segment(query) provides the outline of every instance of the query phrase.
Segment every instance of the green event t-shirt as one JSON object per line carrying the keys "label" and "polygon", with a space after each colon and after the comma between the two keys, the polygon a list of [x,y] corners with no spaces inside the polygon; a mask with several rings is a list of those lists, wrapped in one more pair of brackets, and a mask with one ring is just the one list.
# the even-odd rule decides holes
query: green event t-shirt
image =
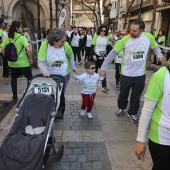
{"label": "green event t-shirt", "polygon": [[[64,48],[66,56],[65,60],[63,57],[62,57],[57,55],[58,54],[54,55],[54,58],[50,61],[47,57],[50,52],[49,53],[48,49],[55,51],[57,54],[57,50],[59,51],[62,56],[63,56],[62,51],[62,49],[53,49],[51,48],[52,46],[49,45],[48,42],[46,39],[45,41],[43,41],[39,50],[38,56],[38,60],[41,60],[46,62],[47,68],[49,71],[51,68],[53,64],[54,66],[54,68],[52,74],[56,74],[54,73],[60,74],[62,75],[66,73],[67,74],[71,73],[70,72],[70,69],[69,58],[75,57],[74,56],[71,46],[66,42],[64,44]],[[55,63],[63,62],[64,60],[64,62],[61,67],[61,69],[59,69],[56,65],[56,69],[55,67]],[[51,63],[53,59],[53,61],[56,61],[52,63]],[[66,69],[67,70],[62,70],[62,69]],[[50,46],[49,48],[48,46],[49,46]],[[65,62],[66,60],[66,64]]]}
{"label": "green event t-shirt", "polygon": [[146,65],[147,55],[149,48],[153,49],[158,45],[155,40],[153,36],[151,34],[144,32],[137,38],[132,38],[130,37],[132,36],[128,35],[123,38],[117,43],[115,44],[114,49],[117,53],[121,53],[119,52],[123,51],[121,69],[121,74],[125,76],[135,77],[144,75],[145,73],[146,75]]}
{"label": "green event t-shirt", "polygon": [[170,103],[169,105],[170,97],[170,74],[166,67],[162,67],[162,68],[157,71],[157,72],[153,74],[150,80],[145,96],[145,98],[149,100],[157,103],[155,108],[152,114],[152,118],[150,132],[149,137],[153,142],[164,145],[170,145]]}
{"label": "green event t-shirt", "polygon": [[[1,46],[5,48],[7,44],[11,43],[9,42],[14,42],[14,44],[17,50],[17,55],[20,51],[20,53],[18,57],[17,61],[13,62],[9,61],[8,62],[9,67],[19,68],[24,67],[28,67],[30,66],[27,54],[26,55],[25,47],[29,45],[28,42],[28,41],[25,36],[22,35],[18,33],[14,33],[14,38],[12,39],[7,36],[4,39],[1,45]],[[18,39],[16,38],[19,37]],[[22,52],[21,50],[22,48]]]}

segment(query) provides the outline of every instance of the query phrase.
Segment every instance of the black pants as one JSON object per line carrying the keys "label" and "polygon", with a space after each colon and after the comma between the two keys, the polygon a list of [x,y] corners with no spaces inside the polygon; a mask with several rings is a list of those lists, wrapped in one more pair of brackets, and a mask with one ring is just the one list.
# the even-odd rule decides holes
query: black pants
{"label": "black pants", "polygon": [[60,105],[59,105],[57,118],[63,118],[65,110],[65,92],[68,82],[70,78],[70,74],[66,74],[68,75],[64,76],[64,82],[61,94],[60,99]]}
{"label": "black pants", "polygon": [[169,60],[170,56],[170,51],[168,51],[167,54],[166,59],[167,57],[167,62]]}
{"label": "black pants", "polygon": [[140,105],[140,100],[145,84],[145,80],[146,76],[144,75],[136,77],[132,77],[121,75],[120,88],[120,93],[118,99],[118,105],[119,109],[125,109],[127,108],[129,92],[131,88],[132,90],[130,100],[130,107],[128,111],[128,114],[132,115],[136,115],[138,112]]}
{"label": "black pants", "polygon": [[74,61],[76,61],[76,55],[78,58],[78,62],[82,61],[81,60],[80,51],[81,51],[80,47],[73,47],[72,45],[72,49],[74,54]]}
{"label": "black pants", "polygon": [[115,75],[116,83],[118,86],[120,79],[120,74],[121,64],[119,63],[115,63],[116,72]]}
{"label": "black pants", "polygon": [[[104,59],[97,59],[97,61],[95,61],[95,72],[98,73],[98,69],[101,68],[102,63],[103,65]],[[103,81],[102,82],[102,87],[107,87],[106,76],[105,74],[105,77]],[[97,56],[96,53],[95,55]]]}
{"label": "black pants", "polygon": [[2,57],[3,63],[3,71],[2,76],[6,77],[9,76],[9,71],[8,62],[6,58],[4,57],[3,56],[1,52],[0,55]]}
{"label": "black pants", "polygon": [[85,47],[85,61],[88,60],[89,60],[91,53],[91,47]]}
{"label": "black pants", "polygon": [[149,148],[152,159],[153,161],[153,165],[154,163],[152,170],[169,170],[170,168],[170,146],[166,145],[161,145],[154,142],[150,140],[149,141]]}
{"label": "black pants", "polygon": [[30,67],[25,67],[21,68],[10,68],[11,74],[11,85],[13,94],[13,98],[14,100],[17,99],[17,79],[18,75],[20,72],[21,71],[27,79],[27,84],[28,86],[28,82],[31,80],[32,76],[32,72]]}

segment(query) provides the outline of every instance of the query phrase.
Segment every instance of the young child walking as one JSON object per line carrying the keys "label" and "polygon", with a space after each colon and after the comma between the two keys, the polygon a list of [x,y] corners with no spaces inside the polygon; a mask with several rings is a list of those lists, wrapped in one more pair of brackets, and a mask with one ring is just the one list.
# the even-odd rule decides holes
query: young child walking
{"label": "young child walking", "polygon": [[82,97],[82,102],[80,114],[81,116],[85,116],[85,115],[90,119],[92,118],[92,114],[91,114],[93,103],[94,105],[94,99],[96,95],[96,93],[97,83],[101,83],[103,81],[104,77],[99,76],[96,72],[95,74],[95,63],[91,61],[87,61],[85,64],[85,66],[86,72],[81,75],[78,75],[74,73],[74,79],[78,82],[82,82],[82,91],[81,89]]}

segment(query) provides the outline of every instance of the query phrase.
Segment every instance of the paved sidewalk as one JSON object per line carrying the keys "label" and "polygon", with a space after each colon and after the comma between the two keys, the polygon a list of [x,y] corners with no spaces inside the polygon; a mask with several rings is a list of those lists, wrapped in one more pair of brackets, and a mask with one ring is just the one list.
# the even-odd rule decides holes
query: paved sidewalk
{"label": "paved sidewalk", "polygon": [[[85,117],[81,117],[79,114],[81,103],[81,96],[80,92],[81,88],[81,84],[79,84],[73,80],[72,75],[66,91],[66,110],[64,120],[57,120],[55,126],[55,131],[56,145],[63,143],[65,147],[63,158],[59,161],[57,161],[54,155],[50,156],[46,166],[45,170],[70,169],[74,170],[78,169],[101,170],[148,170],[152,168],[152,163],[148,149],[147,150],[145,158],[143,162],[136,159],[134,152],[134,148],[137,132],[137,124],[132,123],[125,113],[122,117],[116,117],[115,113],[117,109],[117,99],[119,92],[115,87],[115,75],[114,64],[111,64],[107,72],[107,78],[109,93],[103,93],[101,90],[101,84],[98,84],[97,94],[95,100],[95,105],[92,112],[93,116],[93,120],[90,120]],[[0,142],[1,144],[15,116],[14,110],[13,108],[0,124]],[[10,80],[2,79],[1,77],[0,82],[1,89],[0,90],[0,100],[11,99],[11,93]],[[18,80],[18,91],[20,98],[26,86],[26,80]],[[153,72],[147,71],[146,88],[150,77]],[[84,65],[81,66],[77,65],[80,73],[84,72]],[[35,74],[39,73],[39,69],[33,69],[33,73]],[[143,96],[141,102],[143,104]],[[2,68],[0,65],[0,72]]]}

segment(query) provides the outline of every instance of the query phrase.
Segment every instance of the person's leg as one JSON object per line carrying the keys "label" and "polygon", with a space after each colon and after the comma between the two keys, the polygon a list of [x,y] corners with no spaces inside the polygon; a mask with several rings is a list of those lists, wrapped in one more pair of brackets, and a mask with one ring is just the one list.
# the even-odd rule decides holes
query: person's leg
{"label": "person's leg", "polygon": [[89,101],[89,95],[87,94],[82,94],[82,101],[81,110],[82,110],[86,111],[85,110],[88,105]]}
{"label": "person's leg", "polygon": [[153,166],[152,170],[169,170],[170,168],[170,153],[169,155],[170,151],[170,146],[166,145],[161,145],[154,142],[150,140],[149,141],[149,149],[153,162]]}
{"label": "person's leg", "polygon": [[73,47],[72,48],[74,55],[74,60],[76,63],[76,47],[71,46]]}
{"label": "person's leg", "polygon": [[64,76],[64,82],[61,94],[60,99],[60,105],[59,105],[57,118],[62,119],[64,115],[65,109],[65,92],[68,82],[70,78],[70,74],[66,74],[68,75]]}
{"label": "person's leg", "polygon": [[118,99],[118,107],[119,109],[123,109],[123,110],[127,108],[128,100],[129,92],[132,86],[133,82],[132,78],[130,77],[121,75],[120,88],[120,93]]}
{"label": "person's leg", "polygon": [[12,96],[13,100],[17,100],[17,76],[19,72],[20,69],[18,68],[10,68],[11,74],[11,88],[12,86],[13,98]]}
{"label": "person's leg", "polygon": [[81,57],[80,52],[80,50],[81,52],[80,47],[75,47],[77,48],[76,52],[77,50],[77,55],[79,63],[81,64],[82,60],[81,62]]}
{"label": "person's leg", "polygon": [[141,76],[132,78],[134,79],[132,87],[132,91],[130,99],[130,106],[128,112],[129,115],[136,115],[138,112],[140,105],[140,100],[145,84],[145,80],[146,76],[145,75]]}
{"label": "person's leg", "polygon": [[91,47],[87,47],[87,58],[88,62],[91,54]]}
{"label": "person's leg", "polygon": [[[106,92],[108,91],[107,86],[106,78],[106,74],[105,73],[105,77],[102,82],[102,88],[104,89],[105,88],[106,89],[105,93]],[[105,59],[99,59],[99,68],[101,68],[102,63],[103,65],[104,60]]]}
{"label": "person's leg", "polygon": [[4,57],[2,57],[3,63],[3,75],[2,73],[3,77],[8,77],[9,75],[9,71],[8,62],[6,58]]}
{"label": "person's leg", "polygon": [[119,63],[115,63],[115,67],[116,71],[115,76],[116,81],[116,85],[120,84],[119,83],[120,77],[119,67]]}
{"label": "person's leg", "polygon": [[25,67],[21,68],[21,73],[23,73],[23,74],[27,79],[27,87],[29,84],[29,82],[32,78],[32,71],[30,67]]}
{"label": "person's leg", "polygon": [[87,112],[91,112],[92,110],[93,104],[94,106],[94,101],[96,94],[97,93],[94,93],[90,95],[89,98],[87,109]]}

